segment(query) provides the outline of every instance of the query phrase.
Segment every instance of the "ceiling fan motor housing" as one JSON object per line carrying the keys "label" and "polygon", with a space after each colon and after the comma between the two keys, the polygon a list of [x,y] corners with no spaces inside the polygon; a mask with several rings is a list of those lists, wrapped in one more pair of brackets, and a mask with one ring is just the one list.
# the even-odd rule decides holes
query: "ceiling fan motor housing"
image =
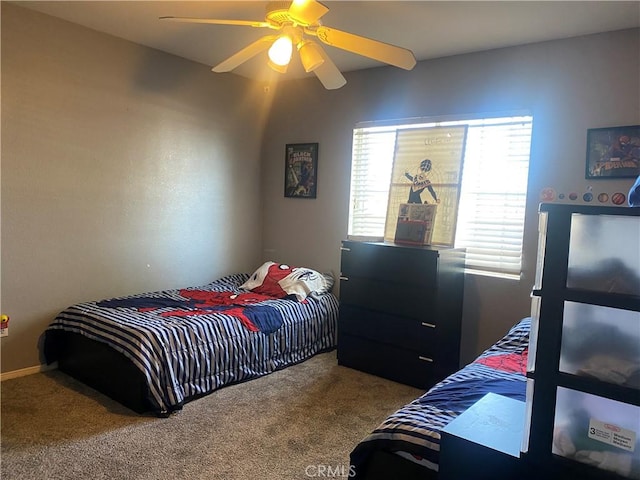
{"label": "ceiling fan motor housing", "polygon": [[288,10],[291,3],[290,1],[272,1],[267,3],[266,10],[266,17],[268,21],[272,22],[277,25],[281,25],[292,22],[292,20],[288,14]]}

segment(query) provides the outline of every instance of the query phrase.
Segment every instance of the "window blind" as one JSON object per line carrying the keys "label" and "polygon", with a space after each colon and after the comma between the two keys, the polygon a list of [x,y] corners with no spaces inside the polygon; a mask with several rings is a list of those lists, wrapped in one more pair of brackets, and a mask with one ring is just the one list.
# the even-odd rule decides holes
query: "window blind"
{"label": "window blind", "polygon": [[350,238],[382,238],[384,233],[396,132],[403,128],[461,125],[468,125],[456,230],[455,246],[467,248],[466,267],[470,272],[511,277],[518,277],[521,273],[524,224],[532,126],[532,116],[504,117],[435,122],[409,122],[396,125],[355,127],[353,135],[351,191],[348,234]]}
{"label": "window blind", "polygon": [[352,238],[383,238],[384,232],[396,134],[397,127],[391,127],[385,128],[379,128],[355,129],[353,137],[353,153],[351,177],[351,194],[348,235]]}

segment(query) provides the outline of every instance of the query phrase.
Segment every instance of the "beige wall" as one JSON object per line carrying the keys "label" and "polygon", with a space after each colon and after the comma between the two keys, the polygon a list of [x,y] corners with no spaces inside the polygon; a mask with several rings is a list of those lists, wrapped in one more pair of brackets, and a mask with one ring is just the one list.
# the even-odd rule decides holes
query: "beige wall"
{"label": "beige wall", "polygon": [[[520,281],[468,275],[466,280],[461,361],[466,362],[501,336],[507,328],[530,312],[529,294],[534,281],[537,240],[537,207],[541,189],[550,186],[561,192],[585,192],[590,184],[594,191],[628,191],[633,180],[610,180],[588,181],[584,179],[586,135],[589,128],[640,123],[640,31],[636,29],[451,57],[421,62],[410,72],[387,67],[345,74],[348,83],[337,91],[325,91],[316,79],[281,84],[264,136],[263,257],[339,270],[339,244],[347,232],[352,128],[356,122],[400,118],[476,114],[528,109],[534,116],[531,163],[525,237],[524,274]],[[285,143],[319,142],[318,200],[302,200],[283,197],[283,153]]]}
{"label": "beige wall", "polygon": [[159,289],[204,284],[226,273],[252,270],[260,258],[261,231],[260,202],[260,147],[264,118],[262,88],[234,75],[213,75],[207,67],[2,2],[2,283],[2,312],[11,315],[10,336],[1,339],[2,373],[40,364],[38,339],[55,314],[72,303]]}

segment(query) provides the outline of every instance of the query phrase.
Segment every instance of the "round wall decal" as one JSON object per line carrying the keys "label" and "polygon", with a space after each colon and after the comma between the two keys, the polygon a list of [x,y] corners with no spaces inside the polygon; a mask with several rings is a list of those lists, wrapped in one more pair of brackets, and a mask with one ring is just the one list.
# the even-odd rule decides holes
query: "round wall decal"
{"label": "round wall decal", "polygon": [[550,187],[546,187],[541,191],[540,196],[540,200],[544,202],[550,202],[556,199],[556,193],[554,189]]}
{"label": "round wall decal", "polygon": [[625,202],[626,198],[625,194],[620,192],[616,192],[611,196],[611,200],[613,204],[617,205],[621,205]]}

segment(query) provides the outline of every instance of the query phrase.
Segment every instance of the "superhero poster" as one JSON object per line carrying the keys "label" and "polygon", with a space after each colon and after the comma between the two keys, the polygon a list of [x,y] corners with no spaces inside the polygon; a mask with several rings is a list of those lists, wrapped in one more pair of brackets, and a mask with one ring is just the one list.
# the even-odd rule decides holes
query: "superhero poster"
{"label": "superhero poster", "polygon": [[400,209],[402,204],[437,204],[437,212],[433,221],[431,243],[438,245],[454,245],[465,144],[468,126],[464,125],[459,126],[444,126],[409,128],[397,131],[385,229],[385,241],[394,241],[397,231],[398,219],[402,213]]}
{"label": "superhero poster", "polygon": [[586,179],[599,178],[636,178],[640,173],[640,125],[629,126],[589,129],[587,137],[587,154]]}
{"label": "superhero poster", "polygon": [[295,198],[316,198],[317,180],[318,143],[309,143],[305,144],[286,144],[285,167],[285,183],[284,196]]}

